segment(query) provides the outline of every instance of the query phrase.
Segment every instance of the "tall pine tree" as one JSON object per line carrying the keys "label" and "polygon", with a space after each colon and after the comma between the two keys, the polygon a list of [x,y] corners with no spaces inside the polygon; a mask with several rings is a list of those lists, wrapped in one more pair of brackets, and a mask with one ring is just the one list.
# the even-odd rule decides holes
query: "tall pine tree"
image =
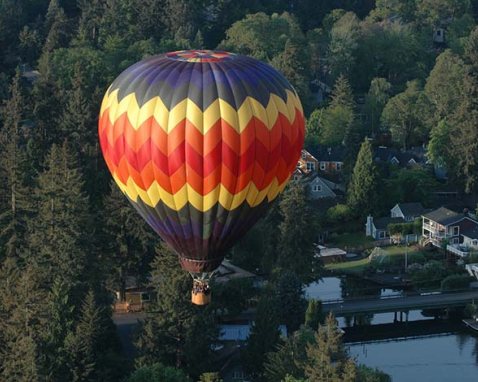
{"label": "tall pine tree", "polygon": [[85,274],[88,264],[89,242],[88,235],[91,231],[88,199],[83,190],[84,183],[79,169],[77,160],[65,142],[62,146],[53,145],[46,161],[46,169],[39,175],[37,188],[34,197],[38,213],[29,223],[29,250],[31,254],[29,261],[34,262],[43,276],[46,283],[51,285],[54,279],[59,279],[71,288],[77,288],[86,281]]}
{"label": "tall pine tree", "polygon": [[307,187],[301,182],[291,182],[282,197],[279,207],[283,220],[280,225],[279,253],[278,264],[279,268],[283,270],[289,270],[295,273],[299,278],[301,282],[306,283],[313,281],[320,274],[320,266],[315,257],[314,248],[314,244],[316,231],[315,227],[313,214],[309,204]]}
{"label": "tall pine tree", "polygon": [[378,180],[378,173],[373,160],[373,156],[372,147],[370,141],[366,139],[362,144],[359,152],[357,158],[347,192],[347,203],[355,215],[363,217],[375,210],[377,204],[378,192],[377,194]]}
{"label": "tall pine tree", "polygon": [[6,103],[2,117],[4,122],[0,130],[0,150],[1,154],[0,160],[0,259],[4,256],[17,256],[20,248],[23,244],[27,221],[31,211],[30,194],[27,184],[27,178],[30,173],[24,148],[22,142],[21,123],[24,111],[24,100],[21,92],[19,71],[17,73],[10,88],[11,97]]}

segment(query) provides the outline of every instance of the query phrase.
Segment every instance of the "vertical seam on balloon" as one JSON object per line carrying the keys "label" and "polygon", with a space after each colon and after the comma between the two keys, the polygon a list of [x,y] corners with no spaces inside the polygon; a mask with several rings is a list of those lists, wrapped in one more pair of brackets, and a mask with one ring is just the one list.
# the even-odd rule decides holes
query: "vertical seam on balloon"
{"label": "vertical seam on balloon", "polygon": [[[169,175],[169,136],[171,132],[169,125],[171,121],[172,113],[171,114],[172,105],[174,101],[174,93],[175,89],[173,87],[172,91],[173,93],[170,99],[169,105],[167,106],[168,112],[167,134],[165,134],[167,142],[166,141],[168,164],[168,177],[170,184],[172,190],[172,185],[171,178]],[[170,208],[177,216],[178,226],[182,233],[182,237],[186,240],[186,235],[182,223],[180,216],[180,211],[177,206],[175,196],[177,192],[175,193],[172,191],[172,200],[175,208]],[[177,250],[180,257],[184,255],[186,251],[184,250],[188,247],[179,241],[179,245]],[[185,179],[186,181],[183,187],[186,187],[186,192],[188,186],[186,168],[186,161],[184,168],[185,174]],[[168,84],[169,77],[173,74],[175,68],[168,73],[165,79],[165,83]],[[183,143],[184,151],[184,155],[186,155],[185,151],[185,147],[186,137],[184,131],[184,138]],[[179,73],[184,69],[185,65],[178,65]],[[189,208],[187,203],[181,208]],[[183,116],[185,120],[187,114]]]}
{"label": "vertical seam on balloon", "polygon": [[[269,115],[270,114],[266,113],[267,122],[267,126],[271,126],[270,130],[268,129],[269,133],[267,134],[268,140],[268,154],[270,154],[271,150],[271,138],[272,130],[276,127],[273,125],[271,125],[271,121],[269,119]],[[265,91],[269,93],[269,98],[268,105],[272,99],[272,93],[268,87],[264,85],[260,78],[257,78],[259,87],[263,87]],[[263,175],[262,180],[259,184],[262,185],[267,174],[267,170],[270,158],[271,155],[267,155],[267,161],[265,167],[263,170]],[[256,206],[258,205],[257,201],[260,194],[263,190],[260,189],[259,185],[256,185],[256,186],[259,191],[253,201],[252,206]],[[268,184],[270,185],[265,186],[268,190],[271,183]],[[264,200],[267,195],[266,191],[264,199],[260,203]]]}
{"label": "vertical seam on balloon", "polygon": [[[158,203],[153,207],[153,209],[155,216],[161,223],[165,225],[170,233],[168,239],[173,242],[175,247],[177,248],[179,247],[179,243],[174,232],[174,226],[175,222],[170,217],[167,208],[164,204],[161,198],[161,194],[159,190],[160,186],[156,179],[159,179],[160,177],[157,171],[152,156],[151,159],[151,165],[153,170],[154,178],[154,185],[157,189],[159,197]],[[160,129],[162,128],[156,120],[154,115],[157,105],[160,100],[163,104],[163,101],[157,93],[154,98],[155,104],[153,110],[153,114],[151,118],[150,131],[151,132],[150,137],[151,153],[153,152],[153,148],[154,144],[152,137],[153,122],[156,122]],[[163,70],[167,68],[160,67],[157,74],[152,81],[153,85],[157,81]],[[157,211],[162,210],[163,218],[161,216]]]}
{"label": "vertical seam on balloon", "polygon": [[[189,216],[188,222],[190,231],[190,233],[194,248],[196,250],[195,246],[194,233],[193,225],[191,217],[191,208],[196,208],[189,201],[189,189],[190,185],[189,184],[188,173],[189,173],[187,164],[188,162],[186,146],[187,144],[187,132],[189,124],[188,120],[192,126],[193,122],[188,119],[189,98],[189,94],[191,86],[191,80],[193,76],[194,72],[194,66],[190,72],[189,82],[187,82],[188,86],[186,96],[186,103],[185,116],[186,122],[184,125],[184,139],[183,146],[184,144],[185,165],[184,169],[185,173],[186,185],[185,183],[187,197],[186,198],[187,202],[183,208],[186,208]],[[196,258],[197,253],[191,254],[188,255],[193,257],[191,258]],[[191,63],[186,63],[186,65],[191,65]],[[185,247],[189,250],[189,245]],[[193,129],[197,128],[194,125]],[[179,216],[179,210],[178,213]]]}
{"label": "vertical seam on balloon", "polygon": [[[269,197],[269,193],[271,189],[274,185],[274,179],[277,183],[276,187],[280,187],[280,183],[278,177],[278,170],[280,165],[280,161],[283,160],[282,153],[283,140],[284,128],[281,121],[279,109],[272,96],[271,95],[269,102],[273,104],[276,109],[277,113],[277,118],[274,124],[280,127],[280,140],[279,142],[280,148],[279,152],[280,154],[278,162],[274,170],[274,176],[270,184],[269,184],[265,198],[268,202],[272,202],[275,198],[271,199]],[[258,71],[262,73],[266,77],[269,79],[268,84],[273,90],[271,90],[271,94],[276,94],[280,99],[280,90],[277,85],[276,81],[270,73],[268,64],[262,63],[262,65],[258,65]],[[287,102],[288,95],[284,88],[284,92],[286,96],[286,100],[283,102]],[[281,72],[278,74],[282,76]]]}
{"label": "vertical seam on balloon", "polygon": [[[238,175],[235,179],[234,187],[232,193],[232,202],[231,202],[233,209],[229,208],[229,210],[232,218],[237,211],[240,215],[235,217],[231,223],[232,228],[229,228],[229,232],[234,232],[235,227],[239,224],[242,224],[242,215],[246,213],[244,209],[238,208],[241,206],[248,206],[247,196],[250,191],[252,181],[252,177],[244,190],[244,199],[241,204],[236,206],[236,199],[238,198],[238,194],[243,195],[237,192],[237,186],[240,175],[239,171],[237,171]],[[254,115],[253,110],[248,92],[240,77],[232,69],[230,72],[232,76],[235,76],[237,81],[236,86],[241,87],[245,96],[240,106],[234,92],[233,94],[237,112],[247,103],[246,108],[247,106],[253,117]],[[241,136],[244,130],[241,130],[240,119],[238,114],[238,127],[239,125],[238,140],[239,148],[238,152],[239,160],[237,165],[240,170],[241,164]],[[221,234],[221,240],[225,240],[229,245],[230,240],[225,239]],[[230,78],[226,77],[228,83]]]}
{"label": "vertical seam on balloon", "polygon": [[[225,216],[221,229],[216,238],[216,246],[218,246],[221,241],[229,219],[232,213],[231,209],[234,199],[234,190],[230,193],[231,195],[228,200],[229,201],[229,206],[223,206],[221,202],[221,194],[223,190],[228,191],[225,186],[223,182],[222,177],[223,172],[222,169],[223,163],[222,159],[224,155],[223,154],[224,141],[223,137],[227,131],[225,131],[222,125],[222,117],[221,119],[221,180],[217,204],[218,204],[217,208],[223,208]],[[227,86],[230,91],[231,95],[233,96],[235,105],[234,106],[235,111],[234,116],[239,123],[239,119],[237,113],[238,109],[236,99],[232,90],[231,83],[225,69],[221,64],[214,65],[218,71],[222,73],[222,78],[224,82],[224,86]],[[216,75],[213,72],[218,94],[218,100],[220,97],[220,90],[218,86],[218,82],[220,82],[216,80]],[[219,107],[221,107],[221,102],[219,102]],[[220,115],[222,116],[221,108],[220,110]],[[237,185],[237,176],[235,181]],[[229,72],[234,75],[233,71]],[[227,101],[224,99],[225,103]]]}
{"label": "vertical seam on balloon", "polygon": [[[213,78],[214,78],[214,84],[216,87],[217,98],[218,102],[220,120],[221,128],[221,139],[220,137],[221,148],[219,162],[219,184],[215,187],[218,187],[217,194],[217,199],[211,209],[216,208],[216,218],[213,223],[211,229],[211,234],[208,240],[208,244],[210,249],[216,250],[217,243],[220,236],[215,234],[216,230],[216,227],[219,227],[218,215],[219,209],[223,209],[225,215],[227,209],[220,203],[223,180],[223,133],[224,133],[221,108],[222,108],[222,103],[218,101],[221,99],[215,69],[222,72],[225,78],[225,74],[220,67],[220,64],[212,63],[210,65]],[[222,234],[222,228],[221,231]]]}

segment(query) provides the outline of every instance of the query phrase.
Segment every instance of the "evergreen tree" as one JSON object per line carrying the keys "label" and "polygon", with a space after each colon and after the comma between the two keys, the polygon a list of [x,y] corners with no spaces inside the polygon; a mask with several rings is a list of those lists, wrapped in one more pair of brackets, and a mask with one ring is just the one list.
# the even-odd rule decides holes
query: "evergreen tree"
{"label": "evergreen tree", "polygon": [[157,241],[157,237],[152,230],[132,207],[118,187],[112,181],[110,194],[105,198],[103,215],[104,219],[104,229],[105,237],[102,241],[104,245],[102,251],[108,254],[104,259],[104,267],[108,270],[108,274],[111,280],[113,289],[120,291],[120,299],[123,300],[126,286],[126,278],[130,275],[139,275],[139,282],[146,281],[141,279],[141,276],[146,274],[150,262],[154,256],[154,246]]}
{"label": "evergreen tree", "polygon": [[307,51],[304,48],[305,45],[303,39],[288,39],[285,44],[283,51],[272,59],[271,64],[285,76],[292,84],[298,93],[306,113],[310,112],[311,96],[309,88],[309,83],[310,81],[306,67],[308,63]]}
{"label": "evergreen tree", "polygon": [[303,322],[306,305],[304,294],[303,285],[298,277],[292,271],[284,271],[279,277],[275,284],[274,290],[275,288],[276,299],[279,303],[279,316],[281,323],[286,325],[288,333],[291,333],[297,330]]}
{"label": "evergreen tree", "polygon": [[58,87],[53,78],[50,67],[50,54],[44,54],[39,61],[39,66],[40,76],[34,84],[32,92],[33,114],[33,118],[35,122],[35,129],[29,142],[29,150],[31,153],[34,168],[38,170],[42,169],[44,160],[52,143],[63,143],[60,139],[62,135],[59,127],[57,123],[63,109],[63,102]]}
{"label": "evergreen tree", "polygon": [[305,374],[309,382],[321,382],[325,381],[336,382],[354,382],[356,377],[356,372],[354,363],[352,359],[348,358],[341,339],[342,335],[339,331],[334,317],[329,314],[324,325],[319,327],[315,335],[315,343],[308,344],[307,349],[307,360],[305,366]]}
{"label": "evergreen tree", "polygon": [[265,291],[258,304],[255,318],[246,346],[241,355],[242,362],[247,372],[254,380],[261,381],[265,380],[264,369],[264,364],[266,357],[266,353],[273,351],[280,341],[279,322],[277,309],[279,302],[267,291]]}
{"label": "evergreen tree", "polygon": [[152,264],[152,280],[151,284],[156,292],[156,296],[151,305],[150,311],[141,326],[136,344],[139,354],[137,360],[140,365],[146,365],[158,362],[187,370],[190,375],[198,376],[209,368],[211,349],[210,344],[218,337],[212,311],[192,304],[190,300],[191,292],[191,277],[179,267],[177,256],[164,244],[160,244],[158,254]]}
{"label": "evergreen tree", "polygon": [[313,330],[317,330],[319,323],[323,321],[322,312],[322,305],[320,300],[310,299],[308,303],[307,309],[305,315],[305,325]]}
{"label": "evergreen tree", "polygon": [[284,344],[279,344],[274,352],[267,353],[264,366],[266,381],[271,382],[282,381],[289,375],[298,378],[304,378],[305,376],[303,368],[307,358],[306,349],[309,344],[314,342],[314,331],[306,327],[301,327],[299,330],[289,335]]}
{"label": "evergreen tree", "polygon": [[71,360],[70,367],[71,381],[92,381],[97,380],[97,369],[102,366],[98,361],[101,355],[98,351],[101,345],[100,340],[103,327],[101,320],[101,313],[96,304],[94,293],[89,291],[84,300],[81,312],[81,318],[76,327],[74,334],[66,339],[66,343],[68,354]]}
{"label": "evergreen tree", "polygon": [[81,14],[78,29],[78,40],[80,44],[87,45],[94,47],[98,46],[99,31],[104,10],[104,0],[78,0],[78,6]]}
{"label": "evergreen tree", "polygon": [[313,281],[318,275],[320,271],[320,266],[315,256],[314,245],[316,231],[314,223],[314,217],[309,205],[308,194],[308,190],[302,182],[291,182],[284,193],[280,202],[280,210],[283,220],[279,227],[280,229],[280,237],[278,246],[279,252],[278,265],[280,269],[294,272],[304,284]]}
{"label": "evergreen tree", "polygon": [[365,109],[368,116],[368,123],[370,127],[369,131],[372,137],[379,132],[380,124],[380,119],[383,109],[387,102],[390,97],[391,89],[391,84],[384,78],[375,78],[370,82],[370,87],[365,99]]}
{"label": "evergreen tree", "polygon": [[46,169],[38,177],[38,187],[35,191],[34,197],[38,212],[37,216],[29,221],[29,250],[36,255],[28,259],[37,265],[47,283],[51,283],[56,278],[63,281],[72,288],[78,287],[86,281],[85,274],[88,264],[88,241],[87,237],[90,230],[89,226],[90,221],[88,199],[82,191],[84,183],[75,158],[65,142],[62,146],[53,145],[51,150],[46,160]]}
{"label": "evergreen tree", "polygon": [[11,97],[6,103],[2,117],[4,122],[0,132],[0,150],[2,154],[0,161],[0,259],[4,256],[18,256],[19,249],[23,244],[27,220],[31,212],[30,194],[26,182],[29,172],[27,160],[21,142],[21,123],[24,106],[24,101],[21,93],[19,72],[18,71],[10,87]]}
{"label": "evergreen tree", "polygon": [[340,144],[344,144],[348,147],[350,144],[350,152],[354,152],[353,151],[357,133],[361,134],[357,128],[358,124],[354,123],[355,116],[354,114],[355,104],[353,98],[352,90],[346,76],[340,75],[336,81],[332,93],[332,99],[329,106],[325,109],[321,116],[321,125],[320,129],[319,142],[324,145],[328,145],[332,146]]}
{"label": "evergreen tree", "polygon": [[169,366],[165,366],[160,363],[155,363],[150,366],[145,366],[141,367],[134,372],[125,382],[191,382],[191,380],[183,371]]}
{"label": "evergreen tree", "polygon": [[18,381],[27,382],[41,380],[45,375],[43,369],[43,362],[41,350],[45,344],[44,328],[46,324],[46,316],[44,310],[45,294],[41,288],[41,280],[35,268],[31,266],[22,267],[14,258],[8,258],[0,271],[0,289],[2,293],[0,299],[0,311],[2,315],[0,322],[2,345],[0,349],[0,380],[8,382],[14,382]]}
{"label": "evergreen tree", "polygon": [[70,375],[70,365],[65,340],[71,335],[75,320],[74,312],[75,308],[70,301],[70,287],[63,282],[57,279],[53,283],[52,287],[47,300],[48,306],[48,323],[45,329],[46,335],[45,354],[47,373],[53,381],[60,381]]}
{"label": "evergreen tree", "polygon": [[53,50],[67,45],[69,38],[69,21],[63,9],[60,5],[58,0],[51,0],[48,9],[45,19],[45,33],[46,39],[43,48],[43,53],[46,54],[53,51]]}
{"label": "evergreen tree", "polygon": [[377,200],[378,174],[373,159],[373,155],[371,143],[366,139],[362,144],[359,152],[357,158],[350,183],[349,184],[347,194],[347,204],[357,216],[365,216],[370,213],[376,208]]}
{"label": "evergreen tree", "polygon": [[341,106],[353,110],[355,107],[355,102],[354,102],[352,89],[348,80],[345,75],[341,74],[335,82],[334,87],[332,93],[332,99],[330,105],[332,108]]}

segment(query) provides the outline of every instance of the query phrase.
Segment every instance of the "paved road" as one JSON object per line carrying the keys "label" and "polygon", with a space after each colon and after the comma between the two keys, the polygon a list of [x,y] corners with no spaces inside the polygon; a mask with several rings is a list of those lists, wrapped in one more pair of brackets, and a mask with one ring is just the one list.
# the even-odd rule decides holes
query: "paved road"
{"label": "paved road", "polygon": [[347,300],[329,303],[323,302],[323,310],[326,312],[333,312],[336,317],[348,314],[359,313],[378,313],[400,311],[418,309],[441,308],[449,306],[462,306],[474,299],[478,300],[478,290],[452,293],[437,294],[410,296],[405,296],[375,299]]}
{"label": "paved road", "polygon": [[135,352],[135,348],[133,343],[134,339],[134,333],[139,321],[145,317],[144,313],[114,313],[112,318],[116,326],[119,337],[123,347],[123,351],[126,357],[130,359],[134,358]]}

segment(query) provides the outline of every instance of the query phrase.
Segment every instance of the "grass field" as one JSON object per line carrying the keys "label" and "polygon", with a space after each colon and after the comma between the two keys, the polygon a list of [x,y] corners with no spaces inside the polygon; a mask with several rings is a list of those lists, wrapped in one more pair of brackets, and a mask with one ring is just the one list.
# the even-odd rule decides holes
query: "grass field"
{"label": "grass field", "polygon": [[369,258],[364,258],[359,260],[353,261],[348,261],[337,263],[329,264],[325,266],[325,269],[333,271],[336,271],[346,273],[361,273],[369,263]]}
{"label": "grass field", "polygon": [[364,235],[364,233],[360,232],[355,232],[353,233],[345,233],[337,235],[333,235],[333,236],[329,238],[329,243],[333,245],[337,246],[341,248],[350,247],[359,247],[365,244],[369,243],[373,241],[373,239]]}
{"label": "grass field", "polygon": [[[359,260],[336,263],[326,265],[325,269],[332,271],[347,274],[345,273],[350,273],[355,274],[363,272],[364,270],[370,262],[370,258],[368,257]],[[390,246],[381,248],[385,256],[400,256],[404,257],[407,250],[407,246]],[[424,253],[416,246],[409,246],[408,249],[408,254],[409,258],[415,254]],[[394,261],[400,261],[398,258]]]}

